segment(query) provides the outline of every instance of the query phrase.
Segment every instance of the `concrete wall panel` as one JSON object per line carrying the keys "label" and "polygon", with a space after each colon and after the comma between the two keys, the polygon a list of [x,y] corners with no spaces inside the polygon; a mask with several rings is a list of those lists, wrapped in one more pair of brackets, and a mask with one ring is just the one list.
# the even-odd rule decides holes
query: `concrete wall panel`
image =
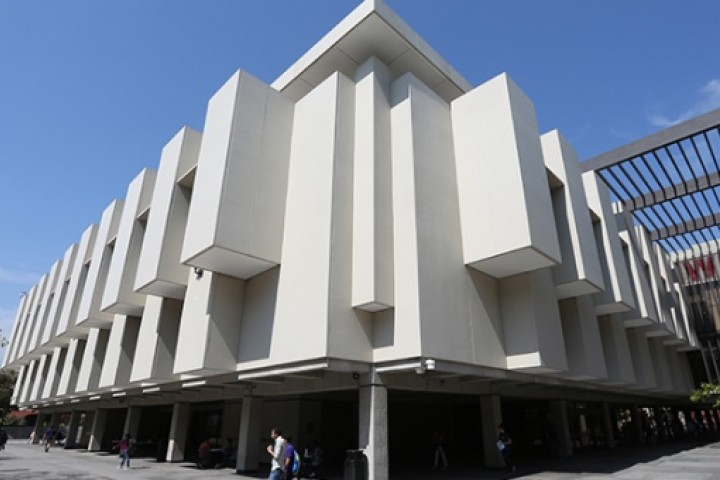
{"label": "concrete wall panel", "polygon": [[248,278],[279,264],[282,244],[291,132],[293,123],[293,102],[283,95],[245,72],[239,71],[217,92],[209,102],[199,157],[194,189],[181,256],[183,263],[241,278]]}
{"label": "concrete wall panel", "polygon": [[[49,334],[52,329],[53,320],[50,316],[54,296],[62,287],[62,283],[60,280],[60,271],[62,268],[62,260],[58,260],[53,265],[48,275],[47,282],[45,290],[38,315],[40,320],[39,327],[34,334],[34,338],[31,342],[31,348],[41,350],[45,353],[52,351],[49,347],[38,349],[46,344],[49,339]],[[45,337],[47,332],[48,338]]]}
{"label": "concrete wall panel", "polygon": [[31,351],[30,347],[35,333],[42,327],[39,325],[40,321],[38,315],[40,308],[40,303],[43,296],[47,280],[47,275],[43,275],[32,292],[32,299],[27,312],[26,328],[22,339],[21,350],[20,349],[21,355],[26,356]]}
{"label": "concrete wall panel", "polygon": [[185,127],[163,148],[142,249],[139,261],[135,287],[139,292],[178,299],[182,299],[185,293],[188,267],[180,263],[181,250],[189,212],[191,191],[187,188],[178,184],[183,175],[197,166],[200,144],[202,136],[199,132]]}
{"label": "concrete wall panel", "polygon": [[181,315],[173,370],[173,374],[202,374],[234,371],[237,364],[237,354],[245,281],[206,270],[200,277],[191,272],[189,277],[185,304]]}
{"label": "concrete wall panel", "polygon": [[631,387],[643,389],[656,389],[658,385],[656,374],[650,350],[649,340],[643,327],[626,328],[635,375],[636,383]]}
{"label": "concrete wall panel", "polygon": [[105,329],[91,328],[88,335],[78,373],[75,391],[79,393],[84,392],[93,392],[98,388],[100,377],[107,348],[110,330]]}
{"label": "concrete wall panel", "polygon": [[599,292],[604,287],[598,252],[583,184],[580,166],[574,148],[555,130],[542,135],[541,143],[546,167],[563,183],[562,187],[551,192],[558,237],[563,262],[553,268],[553,272],[558,298],[570,298]]}
{"label": "concrete wall panel", "polygon": [[568,368],[559,309],[550,269],[545,269],[502,279],[500,283],[500,294],[508,369],[539,373],[550,373],[564,371]]}
{"label": "concrete wall panel", "polygon": [[563,335],[568,364],[568,371],[565,376],[579,380],[605,379],[607,375],[606,365],[600,331],[591,297],[586,295],[581,297],[566,299],[559,302],[560,313],[562,319]]}
{"label": "concrete wall panel", "polygon": [[124,206],[124,200],[115,200],[103,212],[99,226],[96,241],[92,253],[92,257],[77,315],[76,325],[85,329],[92,327],[100,327],[108,325],[112,320],[114,314],[100,310],[100,305],[113,253],[113,242],[117,237],[120,219]]}
{"label": "concrete wall panel", "polygon": [[130,379],[131,382],[144,381],[161,381],[173,378],[172,372],[182,307],[182,302],[174,299],[148,295],[140,325]]}
{"label": "concrete wall panel", "polygon": [[86,281],[89,268],[88,262],[90,261],[97,234],[97,225],[93,224],[86,230],[81,238],[70,275],[70,279],[58,323],[57,332],[57,336],[72,337],[81,329],[76,328],[75,324],[82,294]]}
{"label": "concrete wall panel", "polygon": [[50,363],[46,379],[43,387],[42,388],[41,398],[48,399],[55,397],[65,359],[67,348],[55,347],[50,358]]}
{"label": "concrete wall panel", "polygon": [[465,263],[495,277],[504,277],[561,263],[561,257],[549,189],[546,183],[537,179],[545,179],[545,169],[533,105],[525,95],[504,73],[454,100],[452,104],[453,129]]}
{"label": "concrete wall panel", "polygon": [[355,78],[356,83],[353,181],[352,242],[352,306],[369,311],[378,311],[392,306],[394,301],[393,278],[392,185],[390,110],[390,78],[388,68],[373,56],[358,68]]}
{"label": "concrete wall panel", "polygon": [[69,342],[63,364],[59,382],[57,389],[57,395],[62,396],[76,391],[77,382],[85,349],[86,340],[74,338]]}
{"label": "concrete wall panel", "polygon": [[585,172],[582,177],[589,208],[598,220],[593,226],[603,277],[604,289],[593,296],[597,315],[605,315],[627,311],[635,307],[630,280],[630,275],[625,262],[619,236],[617,224],[610,200],[608,189],[598,178],[596,172]]}
{"label": "concrete wall panel", "polygon": [[617,314],[612,315],[607,315],[598,317],[599,327],[602,341],[607,378],[604,382],[613,385],[628,385],[636,382],[632,358],[623,319]]}
{"label": "concrete wall panel", "polygon": [[111,313],[135,316],[141,316],[145,300],[145,295],[134,292],[134,284],[138,266],[138,262],[145,232],[145,223],[138,218],[149,208],[156,176],[155,172],[145,168],[129,185],[120,220],[117,239],[114,248],[100,305],[100,309]]}
{"label": "concrete wall panel", "polygon": [[[22,358],[25,352],[23,350],[23,345],[26,340],[32,325],[31,314],[30,316],[31,309],[37,289],[38,289],[36,284],[23,296],[22,303],[22,308],[19,314],[20,318],[20,326],[16,335],[16,340],[14,344],[10,346],[11,354],[11,360],[15,361]],[[29,359],[24,359],[25,365]]]}
{"label": "concrete wall panel", "polygon": [[123,386],[128,384],[136,348],[140,323],[140,318],[122,315],[116,315],[112,322],[106,350],[100,375],[98,387],[102,388]]}
{"label": "concrete wall panel", "polygon": [[[332,333],[339,343],[334,347],[346,358],[370,358],[369,343],[351,306],[351,285],[352,167],[355,93],[352,81],[341,75],[333,75],[296,104],[289,172],[285,234],[282,250],[282,264],[280,268],[273,331],[284,331],[286,335],[272,335],[270,357],[277,362],[323,357],[328,354],[331,318],[337,330]],[[297,338],[305,338],[303,352],[293,347]],[[314,332],[309,337],[303,332]]]}

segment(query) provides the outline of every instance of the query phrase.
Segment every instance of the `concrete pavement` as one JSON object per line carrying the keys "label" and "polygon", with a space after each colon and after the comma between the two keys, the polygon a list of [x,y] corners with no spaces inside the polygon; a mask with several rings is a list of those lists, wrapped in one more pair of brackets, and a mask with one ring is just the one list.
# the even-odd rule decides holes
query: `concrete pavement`
{"label": "concrete pavement", "polygon": [[[574,479],[593,480],[607,479],[633,480],[720,480],[720,442],[703,444],[696,442],[675,442],[646,447],[638,447],[581,454],[562,461],[537,460],[533,461],[518,459],[519,466],[516,474],[508,475],[500,471],[488,469],[451,468],[446,471],[433,471],[423,467],[391,472],[390,480],[477,480],[482,479],[495,480],[507,478],[546,480],[567,480]],[[40,446],[27,444],[21,441],[10,441],[5,451],[0,452],[0,480],[106,480],[125,479],[158,480],[221,479],[244,480],[268,477],[265,468],[255,476],[237,475],[232,469],[198,470],[190,463],[158,463],[152,459],[133,459],[131,470],[117,470],[119,460],[117,455],[56,448],[45,454]],[[342,479],[342,472],[336,472],[329,480]]]}
{"label": "concrete pavement", "polygon": [[150,480],[231,479],[236,480],[253,479],[258,477],[238,475],[232,469],[198,470],[192,463],[159,463],[152,459],[146,458],[132,459],[132,468],[128,470],[118,470],[119,460],[118,455],[80,450],[66,450],[60,447],[54,447],[46,454],[40,445],[29,445],[23,441],[9,441],[5,450],[0,453],[0,480],[120,480],[135,479]]}

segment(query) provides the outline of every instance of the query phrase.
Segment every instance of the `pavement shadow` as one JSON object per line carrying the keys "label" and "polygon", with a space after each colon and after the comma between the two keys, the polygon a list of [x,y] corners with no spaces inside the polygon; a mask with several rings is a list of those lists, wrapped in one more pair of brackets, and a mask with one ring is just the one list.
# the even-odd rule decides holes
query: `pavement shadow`
{"label": "pavement shadow", "polygon": [[504,478],[515,478],[529,474],[552,471],[566,473],[584,473],[613,474],[632,467],[637,464],[651,462],[667,456],[673,455],[707,445],[714,442],[717,438],[698,440],[682,440],[639,446],[624,446],[616,449],[581,453],[568,458],[523,462],[518,459],[518,472]]}

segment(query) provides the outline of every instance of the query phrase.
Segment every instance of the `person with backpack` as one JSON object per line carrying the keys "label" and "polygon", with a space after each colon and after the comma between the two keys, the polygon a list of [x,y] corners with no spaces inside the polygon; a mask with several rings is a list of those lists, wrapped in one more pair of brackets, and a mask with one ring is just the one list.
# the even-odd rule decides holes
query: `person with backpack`
{"label": "person with backpack", "polygon": [[503,423],[498,425],[498,439],[496,444],[505,464],[506,468],[509,472],[515,472],[516,468],[512,461],[511,451],[512,452],[513,441],[507,432]]}
{"label": "person with backpack", "polygon": [[43,440],[44,442],[44,449],[45,453],[48,453],[49,451],[55,436],[55,431],[52,426],[48,426],[44,434]]}
{"label": "person with backpack", "polygon": [[284,474],[285,480],[292,480],[299,474],[300,466],[300,459],[299,454],[293,443],[291,436],[286,437],[285,451]]}

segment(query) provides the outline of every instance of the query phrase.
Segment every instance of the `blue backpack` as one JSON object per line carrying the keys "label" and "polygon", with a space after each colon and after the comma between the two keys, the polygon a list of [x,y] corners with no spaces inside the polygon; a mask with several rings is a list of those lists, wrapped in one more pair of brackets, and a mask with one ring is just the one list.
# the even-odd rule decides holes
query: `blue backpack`
{"label": "blue backpack", "polygon": [[292,471],[293,475],[297,475],[299,473],[301,465],[301,459],[299,454],[296,449],[294,452],[293,464],[292,467]]}

